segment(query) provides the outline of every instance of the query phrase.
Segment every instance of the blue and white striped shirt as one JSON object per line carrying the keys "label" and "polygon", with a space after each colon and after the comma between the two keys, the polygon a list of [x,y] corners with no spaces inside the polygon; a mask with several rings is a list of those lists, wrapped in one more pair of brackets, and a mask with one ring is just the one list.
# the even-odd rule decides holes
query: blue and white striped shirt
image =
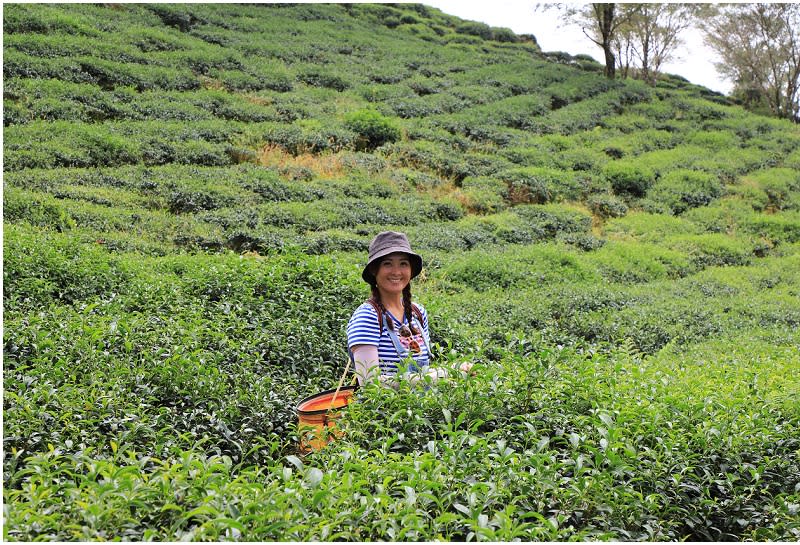
{"label": "blue and white striped shirt", "polygon": [[[417,367],[422,368],[428,366],[430,358],[429,346],[425,339],[429,339],[428,320],[426,310],[421,305],[414,303],[418,308],[422,317],[421,325],[416,315],[412,312],[412,323],[416,328],[409,328],[406,318],[401,322],[387,310],[385,314],[392,320],[404,353],[399,354],[388,331],[382,323],[379,328],[377,312],[369,302],[365,302],[356,309],[349,321],[347,327],[348,348],[352,349],[355,345],[368,345],[377,346],[380,370],[383,375],[395,376],[398,370],[397,363],[411,355]],[[423,334],[414,334],[411,330],[416,329]]]}

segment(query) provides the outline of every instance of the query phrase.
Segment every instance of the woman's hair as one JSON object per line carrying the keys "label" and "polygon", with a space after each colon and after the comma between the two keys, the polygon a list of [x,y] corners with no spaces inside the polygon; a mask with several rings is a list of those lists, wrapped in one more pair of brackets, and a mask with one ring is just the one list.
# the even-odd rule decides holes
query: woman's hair
{"label": "woman's hair", "polygon": [[[410,325],[412,322],[412,297],[410,283],[405,286],[403,290],[403,295],[404,315],[406,320]],[[387,312],[382,302],[379,290],[377,285],[372,285],[371,288],[372,294],[371,299],[376,302],[379,307],[384,314]],[[388,320],[388,326],[392,331],[394,327],[392,320]]]}

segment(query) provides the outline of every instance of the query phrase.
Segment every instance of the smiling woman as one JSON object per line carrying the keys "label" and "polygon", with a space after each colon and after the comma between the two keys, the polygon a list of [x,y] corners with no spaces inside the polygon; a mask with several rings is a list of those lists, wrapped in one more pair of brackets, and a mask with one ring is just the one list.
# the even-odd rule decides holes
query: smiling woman
{"label": "smiling woman", "polygon": [[[415,381],[426,375],[435,380],[447,376],[446,369],[429,369],[430,359],[430,340],[427,314],[423,306],[412,302],[411,281],[422,271],[423,259],[412,250],[405,234],[387,230],[378,234],[370,243],[367,263],[361,277],[371,286],[372,294],[370,299],[358,307],[351,317],[347,326],[348,348],[355,364],[356,374],[360,384],[376,379],[385,384],[395,385],[403,363],[410,380]],[[461,371],[470,371],[471,365],[465,364]]]}

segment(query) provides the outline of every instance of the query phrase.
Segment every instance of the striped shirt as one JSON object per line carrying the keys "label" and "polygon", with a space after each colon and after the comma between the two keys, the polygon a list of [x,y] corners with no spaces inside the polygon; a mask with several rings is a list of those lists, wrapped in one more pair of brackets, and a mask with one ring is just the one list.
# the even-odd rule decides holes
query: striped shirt
{"label": "striped shirt", "polygon": [[[379,366],[383,375],[396,376],[398,369],[397,364],[410,354],[419,369],[425,367],[429,364],[430,356],[429,348],[425,339],[429,339],[428,324],[428,319],[426,311],[421,305],[414,303],[418,308],[422,317],[422,324],[420,324],[416,315],[412,312],[412,323],[416,328],[409,328],[405,315],[401,322],[387,310],[385,314],[392,320],[404,353],[399,354],[391,337],[385,326],[379,328],[377,313],[371,303],[365,302],[355,310],[348,323],[347,328],[348,348],[352,349],[355,345],[368,345],[377,346],[378,350]],[[410,329],[421,330],[424,334],[403,335]]]}

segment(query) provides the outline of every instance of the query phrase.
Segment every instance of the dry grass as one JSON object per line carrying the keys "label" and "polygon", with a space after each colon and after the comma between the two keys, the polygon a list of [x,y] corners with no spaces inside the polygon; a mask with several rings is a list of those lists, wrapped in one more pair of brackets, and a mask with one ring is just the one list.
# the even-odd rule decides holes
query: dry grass
{"label": "dry grass", "polygon": [[274,101],[272,98],[266,97],[261,97],[256,95],[250,94],[243,95],[246,100],[254,104],[261,106],[269,106],[273,105]]}
{"label": "dry grass", "polygon": [[201,75],[199,78],[201,82],[202,88],[210,90],[224,90],[225,87],[222,81],[217,79],[206,76]]}
{"label": "dry grass", "polygon": [[281,147],[273,144],[267,144],[257,154],[259,164],[271,167],[276,167],[280,170],[291,170],[299,168],[304,168],[313,172],[315,177],[336,178],[341,178],[345,176],[347,171],[337,154],[322,154],[302,153],[296,156],[291,154]]}

